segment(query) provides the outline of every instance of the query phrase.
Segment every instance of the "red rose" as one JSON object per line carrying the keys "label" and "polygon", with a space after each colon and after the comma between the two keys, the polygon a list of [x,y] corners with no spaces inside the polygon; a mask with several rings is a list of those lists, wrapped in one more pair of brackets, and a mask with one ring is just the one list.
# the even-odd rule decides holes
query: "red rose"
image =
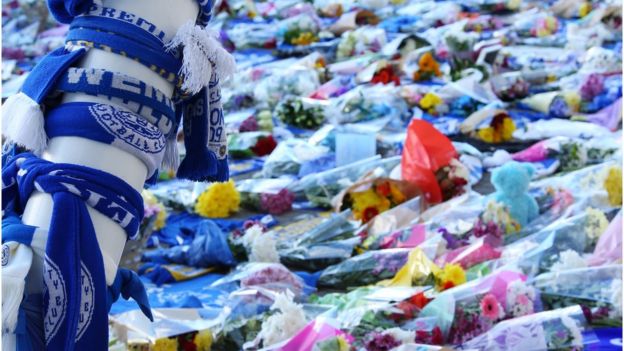
{"label": "red rose", "polygon": [[445,282],[442,287],[442,290],[446,290],[454,287],[455,286],[453,282],[447,281],[449,282]]}
{"label": "red rose", "polygon": [[444,341],[443,338],[443,336],[441,330],[438,326],[435,326],[432,331],[432,338],[431,340],[432,344],[437,345],[442,345]]}
{"label": "red rose", "polygon": [[418,330],[416,331],[416,335],[415,342],[418,343],[428,343],[429,341],[429,332],[422,330]]}
{"label": "red rose", "polygon": [[365,223],[369,221],[379,214],[379,210],[377,208],[373,207],[367,207],[363,212],[363,220]]}
{"label": "red rose", "polygon": [[250,149],[258,156],[264,156],[269,154],[276,148],[277,144],[277,143],[271,134],[267,137],[260,137],[257,142],[255,146]]}
{"label": "red rose", "polygon": [[410,298],[410,302],[420,309],[423,309],[431,300],[426,297],[423,292],[422,292],[415,295]]}
{"label": "red rose", "polygon": [[381,196],[386,197],[390,196],[391,192],[390,183],[388,182],[383,182],[376,185],[375,188],[376,193]]}

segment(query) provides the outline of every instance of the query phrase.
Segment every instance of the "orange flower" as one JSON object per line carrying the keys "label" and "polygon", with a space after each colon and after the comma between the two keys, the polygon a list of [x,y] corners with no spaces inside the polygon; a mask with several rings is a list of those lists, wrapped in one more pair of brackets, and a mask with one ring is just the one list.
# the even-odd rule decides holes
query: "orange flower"
{"label": "orange flower", "polygon": [[390,183],[388,182],[383,182],[378,184],[377,184],[375,188],[377,194],[381,196],[388,197],[391,193]]}

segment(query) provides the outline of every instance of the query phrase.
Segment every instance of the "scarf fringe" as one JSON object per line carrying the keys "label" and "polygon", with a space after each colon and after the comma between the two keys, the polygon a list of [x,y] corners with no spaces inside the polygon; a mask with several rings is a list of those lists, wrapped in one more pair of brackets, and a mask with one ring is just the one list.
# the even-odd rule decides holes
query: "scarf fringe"
{"label": "scarf fringe", "polygon": [[177,177],[194,181],[206,181],[216,174],[218,170],[217,163],[218,161],[215,153],[210,150],[206,147],[200,149],[202,150],[191,150],[187,149],[187,154],[180,164],[177,173]]}
{"label": "scarf fringe", "polygon": [[10,334],[14,333],[17,325],[19,308],[23,299],[23,297],[25,286],[25,280],[22,278],[3,275],[2,280],[2,317],[3,335],[5,330]]}
{"label": "scarf fringe", "polygon": [[6,138],[7,142],[16,144],[24,147],[39,156],[45,149],[47,145],[47,137],[44,124],[44,116],[40,105],[26,94],[21,92],[8,98],[2,106],[2,133]]}
{"label": "scarf fringe", "polygon": [[175,134],[173,137],[168,139],[165,149],[164,156],[162,163],[162,168],[169,170],[177,171],[180,163],[178,146]]}
{"label": "scarf fringe", "polygon": [[220,80],[225,79],[235,73],[236,65],[234,57],[223,48],[218,39],[218,33],[207,29],[203,29],[192,21],[189,21],[182,26],[171,41],[165,45],[165,50],[170,51],[183,44],[183,63],[179,73],[185,77],[181,88],[193,94],[198,93],[203,87],[208,86],[211,79],[213,66],[216,67],[216,75]]}

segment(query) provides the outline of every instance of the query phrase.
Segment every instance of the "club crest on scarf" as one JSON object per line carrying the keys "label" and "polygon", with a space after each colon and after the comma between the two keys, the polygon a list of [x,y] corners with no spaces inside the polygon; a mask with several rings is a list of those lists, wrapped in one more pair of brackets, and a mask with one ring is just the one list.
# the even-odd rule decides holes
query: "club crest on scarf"
{"label": "club crest on scarf", "polygon": [[127,111],[121,111],[109,105],[100,104],[96,104],[89,107],[90,113],[101,126],[117,137],[116,142],[123,142],[137,149],[150,154],[161,152],[165,147],[165,140],[160,130],[143,118]]}

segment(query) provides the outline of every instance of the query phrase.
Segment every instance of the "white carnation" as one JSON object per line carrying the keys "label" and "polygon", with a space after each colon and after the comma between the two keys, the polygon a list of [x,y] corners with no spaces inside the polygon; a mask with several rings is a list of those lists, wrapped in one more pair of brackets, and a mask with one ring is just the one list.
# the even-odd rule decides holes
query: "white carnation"
{"label": "white carnation", "polygon": [[585,261],[576,251],[572,250],[567,250],[560,253],[559,259],[551,268],[551,272],[559,272],[568,270],[572,269],[585,268],[587,267],[587,263]]}
{"label": "white carnation", "polygon": [[271,310],[279,310],[277,312],[266,319],[262,326],[259,336],[263,341],[263,345],[266,347],[289,339],[292,337],[307,324],[305,315],[301,305],[297,304],[293,301],[293,294],[288,290],[287,292],[278,294],[273,305],[271,306]]}
{"label": "white carnation", "polygon": [[265,234],[256,236],[251,244],[251,248],[249,256],[249,261],[252,262],[275,263],[279,263],[280,259],[279,254],[276,247],[276,241],[273,236],[269,233]]}

